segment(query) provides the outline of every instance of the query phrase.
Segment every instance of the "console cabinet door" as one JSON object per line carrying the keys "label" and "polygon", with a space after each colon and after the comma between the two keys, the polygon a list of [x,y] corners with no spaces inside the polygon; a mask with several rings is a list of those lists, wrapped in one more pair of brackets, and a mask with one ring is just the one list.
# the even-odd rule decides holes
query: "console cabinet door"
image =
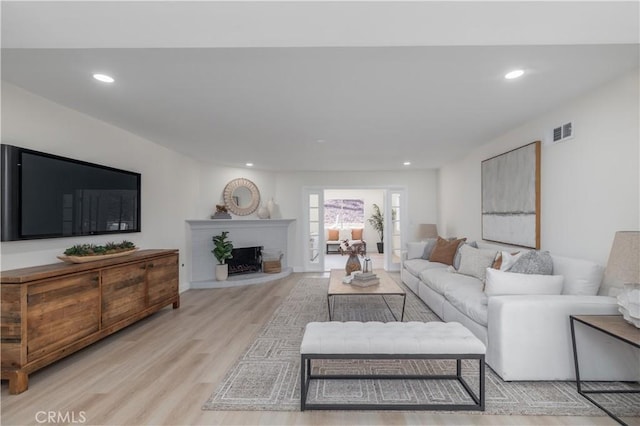
{"label": "console cabinet door", "polygon": [[147,263],[148,295],[149,293],[148,307],[165,301],[178,294],[178,256],[174,255],[156,259]]}
{"label": "console cabinet door", "polygon": [[40,358],[99,330],[100,295],[99,278],[99,272],[90,272],[82,274],[44,281],[40,283],[29,285],[27,292],[27,360],[31,361]]}
{"label": "console cabinet door", "polygon": [[146,269],[145,262],[138,262],[140,263],[106,269],[102,271],[102,329],[137,314],[145,309],[145,283]]}

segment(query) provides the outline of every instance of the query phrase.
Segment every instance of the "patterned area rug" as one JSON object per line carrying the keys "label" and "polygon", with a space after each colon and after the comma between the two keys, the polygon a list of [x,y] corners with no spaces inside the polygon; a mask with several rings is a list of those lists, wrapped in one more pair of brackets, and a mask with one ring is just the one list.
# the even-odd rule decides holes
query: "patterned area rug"
{"label": "patterned area rug", "polygon": [[[296,411],[300,409],[300,358],[299,349],[306,323],[314,321],[328,321],[327,300],[328,278],[305,278],[296,284],[287,298],[264,327],[255,340],[226,375],[222,382],[201,409],[208,410],[247,410]],[[308,401],[323,403],[334,401],[360,403],[469,403],[470,399],[456,381],[416,380],[316,380],[311,382]],[[527,415],[586,415],[603,416],[603,412],[588,402],[577,393],[574,382],[504,382],[491,369],[486,368],[486,414]],[[397,374],[406,373],[450,374],[455,371],[455,361],[429,360],[344,361],[328,360],[323,362],[314,361],[314,373],[318,371],[340,374],[357,372]],[[334,321],[393,321],[389,310],[380,296],[342,296],[336,298],[333,313]],[[640,416],[639,394],[604,394],[597,400],[620,416]],[[404,321],[440,321],[436,316],[408,288]],[[477,393],[477,363],[464,361],[462,375]],[[390,307],[399,316],[403,299],[398,296],[386,296]],[[596,388],[629,388],[626,383],[595,383]]]}

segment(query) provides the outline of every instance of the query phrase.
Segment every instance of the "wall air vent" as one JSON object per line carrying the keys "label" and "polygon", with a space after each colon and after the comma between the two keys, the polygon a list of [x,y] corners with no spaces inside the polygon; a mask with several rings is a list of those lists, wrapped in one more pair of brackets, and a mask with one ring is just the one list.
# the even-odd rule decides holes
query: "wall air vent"
{"label": "wall air vent", "polygon": [[569,123],[564,124],[553,129],[549,138],[547,143],[551,144],[560,142],[564,141],[573,137],[573,127],[572,122],[567,122]]}

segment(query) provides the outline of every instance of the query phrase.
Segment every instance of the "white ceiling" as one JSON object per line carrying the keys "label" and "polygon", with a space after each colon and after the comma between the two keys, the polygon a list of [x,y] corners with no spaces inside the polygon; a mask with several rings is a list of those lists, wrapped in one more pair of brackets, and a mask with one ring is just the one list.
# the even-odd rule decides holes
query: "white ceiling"
{"label": "white ceiling", "polygon": [[[401,170],[403,161],[412,161],[411,168],[434,168],[538,115],[639,66],[639,2],[255,2],[2,2],[2,79],[37,94],[198,159],[231,166],[242,166],[249,161],[264,170]],[[92,80],[91,73],[99,71],[113,75],[117,82],[108,86]],[[504,73],[518,67],[528,72],[521,80],[504,81]]]}

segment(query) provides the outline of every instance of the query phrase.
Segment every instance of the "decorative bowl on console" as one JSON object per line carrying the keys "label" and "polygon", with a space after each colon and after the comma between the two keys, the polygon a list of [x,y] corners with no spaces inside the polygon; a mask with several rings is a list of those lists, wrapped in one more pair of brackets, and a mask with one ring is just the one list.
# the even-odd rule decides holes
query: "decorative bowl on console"
{"label": "decorative bowl on console", "polygon": [[126,240],[120,243],[107,243],[103,246],[101,245],[89,244],[75,245],[65,250],[64,255],[57,256],[58,259],[68,263],[84,263],[102,260],[129,255],[138,250],[138,248],[133,243]]}

